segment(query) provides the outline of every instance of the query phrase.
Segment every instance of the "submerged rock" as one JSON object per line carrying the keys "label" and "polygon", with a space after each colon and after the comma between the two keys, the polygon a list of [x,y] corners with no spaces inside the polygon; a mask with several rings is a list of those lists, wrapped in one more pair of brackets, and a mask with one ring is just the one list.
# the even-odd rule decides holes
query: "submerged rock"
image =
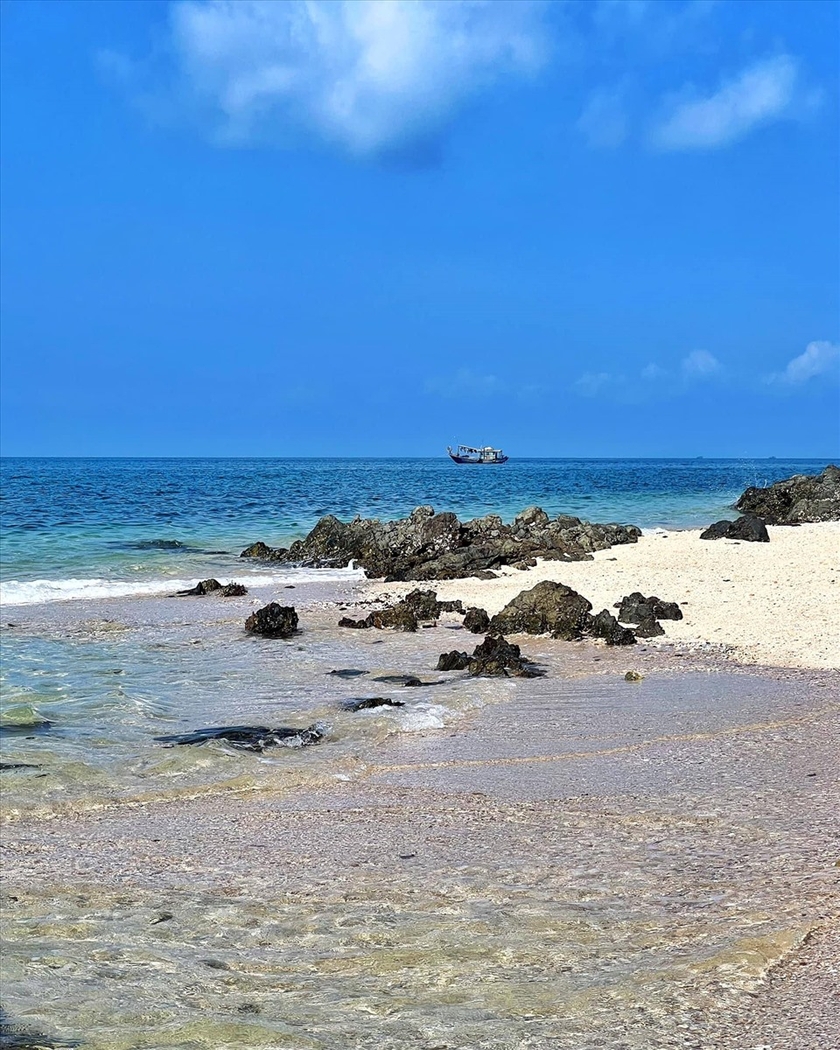
{"label": "submerged rock", "polygon": [[324,722],[317,722],[305,728],[279,727],[274,729],[262,726],[248,726],[244,725],[213,727],[180,734],[173,734],[155,737],[154,740],[167,746],[186,745],[200,745],[213,740],[223,740],[238,749],[259,752],[274,746],[282,746],[295,748],[315,744],[323,740],[329,728]]}
{"label": "submerged rock", "polygon": [[769,542],[770,538],[765,524],[760,518],[749,515],[743,515],[734,521],[722,520],[714,523],[701,533],[699,538],[705,540],[714,540],[722,538],[734,539],[751,542]]}
{"label": "submerged rock", "polygon": [[505,525],[496,514],[461,523],[453,513],[436,513],[431,506],[417,507],[407,518],[391,522],[358,518],[346,523],[329,514],[321,519],[305,539],[296,542],[289,548],[272,548],[261,542],[244,549],[241,556],[318,567],[344,567],[352,561],[361,566],[369,577],[381,577],[390,580],[426,580],[462,578],[510,564],[522,563],[536,557],[572,560],[590,559],[591,552],[621,543],[636,542],[641,533],[635,526],[594,524],[564,515],[551,520],[540,508],[530,508]]}
{"label": "submerged rock", "polygon": [[353,678],[366,675],[370,672],[364,670],[346,668],[348,669],[339,669],[328,672],[329,675],[337,676],[343,678]]}
{"label": "submerged rock", "polygon": [[287,638],[292,636],[298,628],[298,617],[294,607],[284,607],[275,602],[271,602],[248,617],[245,622],[245,628],[248,632],[266,637],[279,638]]}
{"label": "submerged rock", "polygon": [[354,712],[381,707],[402,707],[406,705],[404,701],[380,697],[371,697],[369,698],[353,698],[344,702],[342,706],[344,710]]}
{"label": "submerged rock", "polygon": [[59,1048],[70,1048],[80,1046],[79,1042],[49,1036],[30,1027],[14,1023],[5,1010],[0,1007],[0,1046],[5,1050],[59,1050]]}
{"label": "submerged rock", "polygon": [[628,682],[638,682],[644,680],[644,675],[634,670],[628,670],[624,676],[624,680]]}
{"label": "submerged rock", "polygon": [[779,525],[840,520],[840,469],[835,465],[828,465],[820,475],[796,475],[763,488],[749,486],[735,504],[735,509],[745,514],[760,517],[766,524]]}
{"label": "submerged rock", "polygon": [[40,719],[36,718],[29,721],[13,722],[15,721],[0,721],[0,738],[7,736],[32,736],[47,732],[54,726],[54,722],[44,719]]}
{"label": "submerged rock", "polygon": [[497,634],[518,633],[528,633],[535,634],[550,633],[553,637],[568,640],[578,640],[588,626],[591,603],[577,592],[561,583],[544,581],[527,591],[523,591],[490,620],[490,630]]}

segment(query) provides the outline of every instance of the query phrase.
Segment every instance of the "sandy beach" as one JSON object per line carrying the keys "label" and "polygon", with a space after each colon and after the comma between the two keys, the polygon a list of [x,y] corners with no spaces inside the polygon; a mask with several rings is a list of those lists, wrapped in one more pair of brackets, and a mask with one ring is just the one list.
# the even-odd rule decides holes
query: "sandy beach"
{"label": "sandy beach", "polygon": [[[560,581],[591,600],[594,612],[612,608],[623,596],[637,591],[681,604],[683,621],[662,621],[666,636],[645,641],[648,646],[712,647],[741,664],[822,669],[840,668],[840,522],[804,524],[799,527],[769,526],[770,544],[727,540],[701,541],[700,530],[646,532],[637,542],[595,552],[593,561],[575,562],[539,561],[536,567],[526,570],[502,569],[497,580],[470,579],[438,582],[434,585],[441,600],[461,599],[465,606],[476,605],[493,615],[516,595],[543,580]],[[372,584],[368,596],[408,593],[414,584]]]}

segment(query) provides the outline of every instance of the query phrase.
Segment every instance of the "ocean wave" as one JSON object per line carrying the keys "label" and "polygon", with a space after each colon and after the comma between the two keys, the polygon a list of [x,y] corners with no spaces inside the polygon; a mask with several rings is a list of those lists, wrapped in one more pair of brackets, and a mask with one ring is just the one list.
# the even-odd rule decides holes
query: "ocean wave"
{"label": "ocean wave", "polygon": [[[194,587],[198,577],[181,579],[170,578],[136,581],[93,578],[37,579],[28,581],[10,580],[0,583],[0,606],[17,606],[73,600],[88,600],[136,596],[148,596],[169,594]],[[243,572],[236,579],[249,587],[272,586],[289,583],[298,584],[317,582],[342,582],[364,578],[363,571],[350,567],[343,569],[289,569],[269,575],[253,575]],[[233,580],[219,577],[219,581],[224,584]]]}

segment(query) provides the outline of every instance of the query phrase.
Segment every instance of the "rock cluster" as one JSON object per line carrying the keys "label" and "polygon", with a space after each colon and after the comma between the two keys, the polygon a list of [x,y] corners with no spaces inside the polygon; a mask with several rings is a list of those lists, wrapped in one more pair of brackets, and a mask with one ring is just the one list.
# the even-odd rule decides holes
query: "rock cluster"
{"label": "rock cluster", "polygon": [[537,677],[543,673],[526,658],[522,656],[519,646],[508,642],[504,637],[489,635],[474,650],[472,655],[455,650],[440,656],[437,666],[437,670],[467,670],[470,676],[494,676]]}
{"label": "rock cluster", "polygon": [[344,617],[340,620],[338,626],[348,628],[362,629],[371,628],[390,628],[401,631],[415,632],[422,621],[437,621],[443,611],[463,613],[463,607],[460,601],[439,601],[435,591],[415,589],[402,600],[391,606],[371,612],[368,616],[360,620]]}
{"label": "rock cluster", "polygon": [[452,513],[436,513],[431,506],[417,507],[408,518],[390,522],[358,518],[346,524],[330,514],[322,518],[305,539],[296,542],[289,548],[271,548],[261,541],[245,549],[240,556],[317,567],[336,567],[355,562],[371,577],[394,581],[462,578],[505,565],[526,565],[535,557],[568,561],[590,559],[592,552],[622,543],[636,542],[641,533],[637,527],[612,524],[595,524],[562,515],[552,519],[540,508],[528,508],[507,525],[495,514],[463,523]]}
{"label": "rock cluster", "polygon": [[617,619],[624,623],[635,624],[635,633],[637,637],[655,637],[665,633],[658,621],[662,619],[681,620],[684,616],[677,603],[663,601],[656,596],[646,597],[639,592],[635,592],[625,597],[615,607],[619,609]]}
{"label": "rock cluster", "polygon": [[724,538],[753,542],[769,542],[770,538],[765,523],[759,518],[752,515],[743,515],[734,521],[728,520],[721,520],[712,524],[700,535],[700,539],[707,540],[714,540]]}
{"label": "rock cluster", "polygon": [[799,475],[777,482],[765,488],[749,487],[734,505],[740,512],[761,518],[766,524],[779,525],[836,520],[840,520],[840,468],[829,464],[821,474],[813,476]]}
{"label": "rock cluster", "polygon": [[298,618],[295,608],[282,606],[275,602],[271,602],[248,617],[245,622],[245,629],[250,633],[273,638],[289,638],[296,632],[298,625]]}

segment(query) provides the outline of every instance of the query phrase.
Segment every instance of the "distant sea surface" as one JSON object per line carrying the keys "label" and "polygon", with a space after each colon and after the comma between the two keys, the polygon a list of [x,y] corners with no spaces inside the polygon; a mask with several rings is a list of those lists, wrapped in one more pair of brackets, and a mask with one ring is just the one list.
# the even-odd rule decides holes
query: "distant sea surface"
{"label": "distant sea surface", "polygon": [[6,458],[0,461],[1,599],[8,604],[161,592],[199,577],[262,574],[266,568],[238,562],[238,551],[258,539],[281,546],[306,534],[323,514],[398,519],[422,503],[469,518],[495,512],[508,520],[529,505],[539,505],[552,516],[562,512],[593,521],[630,523],[646,528],[685,528],[703,526],[727,514],[733,502],[748,485],[764,485],[796,473],[817,473],[827,464],[825,460],[595,459],[514,459],[502,466],[458,466],[443,457],[433,459],[162,459]]}

